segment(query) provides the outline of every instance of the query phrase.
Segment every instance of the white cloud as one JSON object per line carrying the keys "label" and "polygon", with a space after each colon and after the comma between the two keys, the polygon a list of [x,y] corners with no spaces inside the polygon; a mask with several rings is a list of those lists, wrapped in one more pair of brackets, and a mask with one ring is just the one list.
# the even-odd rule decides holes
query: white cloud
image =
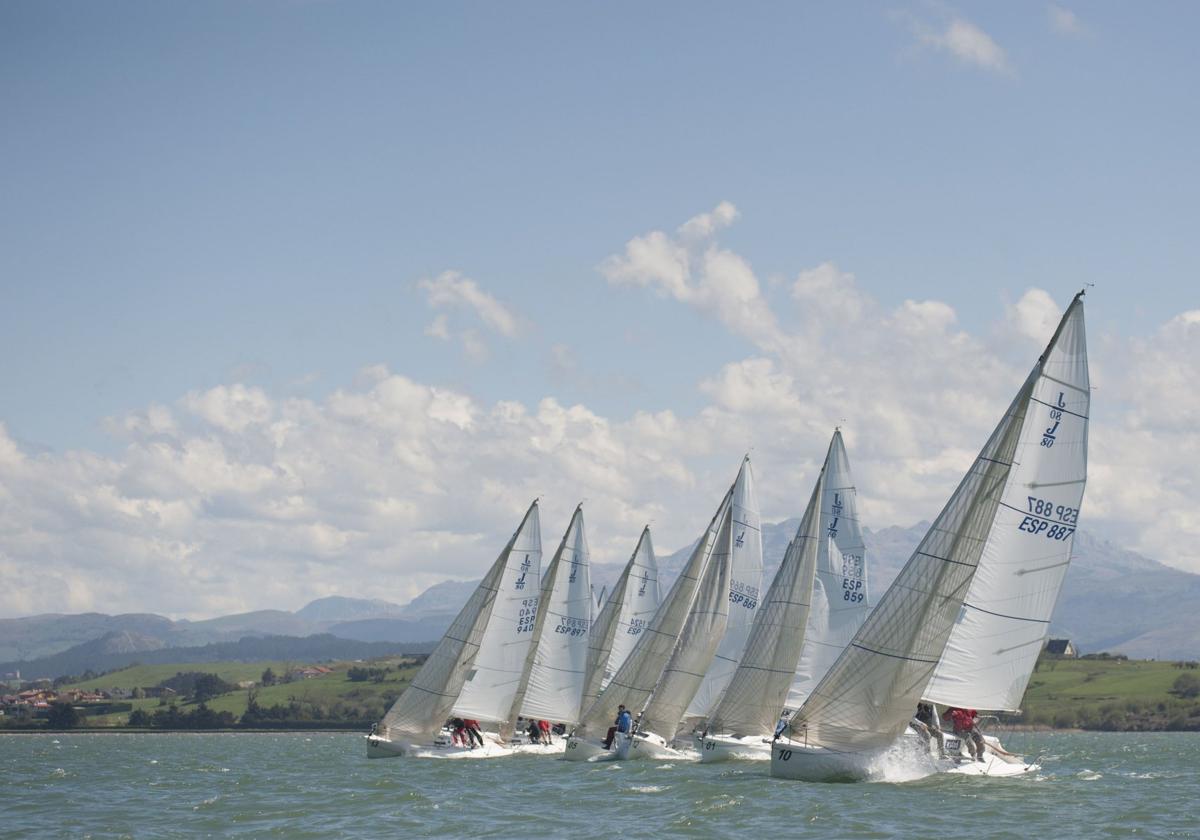
{"label": "white cloud", "polygon": [[737,209],[728,202],[721,202],[713,211],[693,217],[680,226],[675,237],[658,230],[629,240],[622,254],[611,256],[600,265],[601,273],[614,285],[643,286],[715,316],[738,335],[765,349],[781,351],[784,338],[773,313],[762,295],[760,285],[748,262],[733,252],[718,248],[712,240],[713,236],[737,218]]}
{"label": "white cloud", "polygon": [[470,309],[490,328],[507,337],[516,336],[518,325],[517,318],[502,304],[490,294],[482,290],[475,281],[454,271],[446,271],[434,278],[425,278],[419,282],[419,287],[426,292],[429,304],[434,307],[455,307]]}
{"label": "white cloud", "polygon": [[[108,424],[125,445],[118,454],[26,452],[0,427],[0,616],[54,610],[159,611],[196,617],[263,607],[297,607],[310,598],[333,593],[404,599],[447,577],[474,579],[495,555],[532,497],[542,496],[545,543],[553,544],[576,502],[584,498],[589,540],[597,562],[621,562],[646,521],[654,520],[655,544],[665,553],[694,539],[746,451],[752,448],[763,516],[769,521],[799,515],[835,424],[843,427],[868,527],[907,524],[936,515],[1041,350],[1065,303],[1034,287],[975,335],[961,326],[953,308],[943,301],[906,301],[890,309],[860,289],[855,277],[829,262],[798,273],[772,304],[747,259],[712,240],[737,213],[718,209],[670,233],[652,232],[635,238],[603,265],[608,281],[653,290],[696,310],[756,344],[749,358],[730,359],[696,384],[704,403],[696,412],[660,411],[613,417],[549,396],[535,402],[483,402],[465,392],[431,385],[376,364],[321,399],[286,398],[239,384],[189,392],[172,405],[153,405]],[[1200,572],[1200,440],[1194,435],[1200,404],[1200,309],[1182,313],[1142,340],[1092,335],[1093,409],[1090,479],[1082,522],[1166,562]],[[565,371],[576,361],[562,345],[544,351]]]}
{"label": "white cloud", "polygon": [[1089,30],[1077,15],[1071,10],[1057,4],[1050,4],[1047,9],[1050,26],[1057,33],[1076,37],[1089,34]]}
{"label": "white cloud", "polygon": [[1001,74],[1011,74],[1012,70],[1005,51],[990,35],[977,25],[960,16],[951,14],[942,22],[935,24],[913,18],[908,18],[911,31],[920,45],[947,52],[963,63]]}
{"label": "white cloud", "polygon": [[[425,293],[428,304],[435,309],[448,309],[463,312],[488,330],[507,338],[514,338],[520,330],[521,320],[492,295],[481,288],[477,282],[455,271],[446,271],[434,278],[422,278],[416,286]],[[470,327],[458,329],[452,328],[448,314],[441,312],[425,329],[425,335],[445,341],[457,336],[467,357],[476,363],[485,360],[489,354],[486,342],[478,330]]]}

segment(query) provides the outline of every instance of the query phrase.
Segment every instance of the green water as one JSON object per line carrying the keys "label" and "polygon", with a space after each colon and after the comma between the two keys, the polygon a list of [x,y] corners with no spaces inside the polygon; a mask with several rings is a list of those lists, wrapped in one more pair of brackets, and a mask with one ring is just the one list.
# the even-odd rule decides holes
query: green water
{"label": "green water", "polygon": [[512,837],[628,838],[633,837],[709,837],[766,840],[778,837],[863,838],[993,838],[1200,837],[1199,734],[1027,734],[1007,736],[1005,746],[1043,757],[1043,770],[1034,776],[1008,780],[941,776],[903,783],[817,785],[770,779],[766,763],[693,764],[652,762],[581,764],[534,756],[483,760],[366,760],[361,735],[317,734],[158,734],[0,735],[0,837]]}

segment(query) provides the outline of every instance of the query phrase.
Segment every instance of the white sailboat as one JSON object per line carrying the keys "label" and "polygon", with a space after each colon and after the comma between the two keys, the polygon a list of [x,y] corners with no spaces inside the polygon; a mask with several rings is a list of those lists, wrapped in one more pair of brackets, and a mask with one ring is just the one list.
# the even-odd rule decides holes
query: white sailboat
{"label": "white sailboat", "polygon": [[[1066,565],[1055,543],[1070,543],[1084,480],[1088,394],[1081,294],[1076,296],[1047,347],[968,472],[900,574],[841,655],[793,717],[772,750],[771,774],[778,777],[809,780],[868,779],[877,760],[903,734],[918,702],[926,693],[971,591],[977,568],[1006,563],[1002,556],[1023,540],[1034,547],[1018,551],[1024,565],[1012,573],[1042,576]],[[1030,493],[1025,514],[1004,504],[1018,457],[1045,464],[1021,480]],[[1031,449],[1026,429],[1041,430]],[[1025,613],[1005,609],[1005,617],[1027,617]],[[1050,609],[1057,594],[1057,583],[1049,597]],[[987,660],[1006,650],[993,648]]]}
{"label": "white sailboat", "polygon": [[820,548],[825,542],[825,532],[821,526],[821,506],[829,460],[828,454],[800,524],[757,614],[742,658],[719,702],[708,718],[705,731],[697,734],[695,738],[701,761],[705,763],[735,759],[769,759],[771,737],[795,676],[805,639]]}
{"label": "white sailboat", "polygon": [[649,526],[645,526],[635,549],[594,622],[589,637],[587,671],[581,708],[587,709],[628,657],[643,631],[653,618],[660,604],[657,564],[653,549]]}
{"label": "white sailboat", "polygon": [[[573,725],[578,722],[586,669],[593,607],[589,571],[589,554],[585,532],[582,505],[578,505],[556,551],[544,572],[531,643],[523,674],[505,723],[500,726],[501,739],[510,740],[518,717]],[[552,745],[521,744],[517,749],[521,752],[540,752],[552,750]]]}
{"label": "white sailboat", "polygon": [[841,431],[835,431],[824,466],[824,485],[821,504],[821,533],[812,601],[801,656],[785,705],[788,710],[797,710],[853,638],[871,609],[867,556],[857,508],[857,495]]}
{"label": "white sailboat", "polygon": [[585,761],[616,756],[604,743],[604,736],[619,707],[623,705],[633,714],[641,711],[650,697],[676,645],[677,640],[690,611],[714,545],[717,529],[725,517],[730,501],[732,489],[726,495],[657,612],[639,635],[633,649],[606,686],[584,711],[580,723],[567,739],[565,756],[568,760]]}
{"label": "white sailboat", "polygon": [[[1090,389],[1082,301],[1078,296],[1067,312],[1043,360],[1009,476],[983,556],[924,698],[929,702],[944,706],[1003,712],[1017,712],[1046,637],[1050,620],[1068,568],[1076,525],[1086,480]],[[958,761],[950,772],[987,775],[1013,775],[1028,772],[1033,766],[1002,749],[997,739],[987,735],[984,762]],[[966,743],[948,733],[947,752],[967,756]]]}
{"label": "white sailboat", "polygon": [[[760,517],[754,487],[754,478],[749,456],[744,459],[734,486],[730,512],[730,538],[727,548],[730,556],[730,568],[728,621],[717,651],[685,713],[685,718],[697,722],[707,719],[717,704],[733,676],[744,653],[761,601],[763,559]],[[727,547],[718,545],[713,554],[716,558]]]}
{"label": "white sailboat", "polygon": [[[528,645],[537,604],[537,584],[541,550],[538,505],[533,501],[514,534],[416,675],[367,739],[367,758],[403,756],[504,754],[509,751],[498,742],[485,740],[484,748],[473,750],[455,746],[442,733],[443,725],[452,713],[463,716],[459,702],[465,686],[478,679],[495,682],[506,662],[503,647],[506,642],[520,648]],[[476,692],[472,711],[489,711],[487,692]],[[477,719],[495,720],[481,713]],[[491,709],[499,707],[492,697]]]}
{"label": "white sailboat", "polygon": [[731,541],[732,525],[731,506],[727,506],[717,533],[715,547],[711,553],[694,600],[671,656],[647,704],[636,722],[635,732],[617,735],[616,747],[619,756],[633,758],[677,759],[684,756],[672,746],[689,703],[702,682],[723,637],[730,612],[729,591],[731,576],[731,558],[728,548]]}

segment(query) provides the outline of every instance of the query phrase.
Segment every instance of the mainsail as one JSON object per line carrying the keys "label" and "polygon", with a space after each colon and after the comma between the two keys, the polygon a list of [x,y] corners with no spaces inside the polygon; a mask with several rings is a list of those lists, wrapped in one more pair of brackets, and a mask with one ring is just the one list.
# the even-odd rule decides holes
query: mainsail
{"label": "mainsail", "polygon": [[659,606],[657,568],[651,541],[649,526],[646,525],[631,556],[593,624],[590,635],[582,708],[587,708],[605,686],[626,658]]}
{"label": "mainsail", "polygon": [[647,702],[676,644],[678,636],[688,615],[710,556],[718,527],[723,520],[730,501],[732,488],[725,496],[721,504],[659,609],[640,635],[633,649],[607,686],[583,713],[576,735],[582,737],[595,730],[604,731],[619,705],[624,705],[632,712],[639,712]]}
{"label": "mainsail", "polygon": [[772,734],[794,678],[803,647],[820,547],[826,541],[826,530],[822,528],[822,500],[825,495],[825,483],[835,445],[841,445],[837,433],[799,526],[758,612],[742,658],[718,705],[708,719],[707,730],[714,733],[726,733],[741,737]]}
{"label": "mainsail", "polygon": [[521,528],[514,537],[502,558],[505,568],[500,576],[494,602],[471,667],[453,708],[455,714],[464,718],[499,723],[506,721],[523,672],[537,614],[541,549],[540,527],[536,501]]}
{"label": "mainsail", "polygon": [[821,531],[815,583],[802,653],[786,702],[786,708],[797,710],[850,642],[870,611],[865,547],[857,510],[856,490],[850,471],[848,458],[840,431],[835,431],[827,456],[823,473],[824,487],[820,505]]}
{"label": "mainsail", "polygon": [[530,534],[538,534],[538,510],[536,500],[530,506],[516,531],[416,675],[380,722],[379,734],[387,739],[400,735],[416,742],[430,742],[440,731],[469,673],[503,584],[510,556],[518,544],[525,545],[530,542]]}
{"label": "mainsail", "polygon": [[1040,651],[1067,569],[1086,478],[1090,392],[1082,302],[1078,295],[1069,308],[1040,365],[1010,472],[982,558],[925,698],[935,703],[992,710],[1017,711]]}
{"label": "mainsail", "polygon": [[588,640],[592,611],[588,548],[585,535],[582,505],[578,505],[556,552],[543,575],[539,603],[524,674],[507,719],[501,729],[502,736],[509,737],[518,716],[573,724],[578,720],[588,649]]}
{"label": "mainsail", "polygon": [[699,687],[687,708],[685,717],[706,717],[714,708],[736,670],[745,649],[761,599],[763,561],[760,518],[754,488],[754,482],[750,459],[746,455],[735,481],[731,503],[729,540],[714,547],[713,559],[724,558],[728,553],[730,564],[728,620],[720,643]]}
{"label": "mainsail", "polygon": [[[993,528],[1028,412],[1041,404],[1033,399],[1045,359],[1052,355],[1062,332],[1062,324],[1044,354],[1035,365],[985,446],[918,548],[848,646],[789,723],[787,736],[810,746],[841,752],[873,751],[887,747],[901,734],[928,686],[965,599]],[[1064,325],[1080,302],[1078,296],[1064,317]]]}
{"label": "mainsail", "polygon": [[639,731],[656,733],[669,742],[673,739],[688,706],[703,680],[707,670],[711,665],[725,630],[730,611],[731,555],[721,548],[729,546],[733,531],[732,504],[726,510],[719,527],[717,539],[696,595],[673,652],[642,714],[639,726]]}

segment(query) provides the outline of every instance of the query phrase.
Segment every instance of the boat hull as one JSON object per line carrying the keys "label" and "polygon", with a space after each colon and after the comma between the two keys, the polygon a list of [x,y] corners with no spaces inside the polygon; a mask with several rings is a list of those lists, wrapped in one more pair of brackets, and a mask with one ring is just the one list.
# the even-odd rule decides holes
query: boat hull
{"label": "boat hull", "polygon": [[602,740],[577,737],[572,735],[567,738],[563,754],[565,759],[569,761],[593,761],[613,759],[617,757],[613,751],[605,747]]}
{"label": "boat hull", "polygon": [[651,732],[638,732],[631,737],[625,735],[618,747],[619,756],[623,748],[626,753],[625,757],[634,760],[639,759],[662,760],[685,760],[691,758],[688,754],[673,748],[660,736]]}
{"label": "boat hull", "polygon": [[374,734],[367,736],[367,755],[369,759],[402,757],[415,758],[474,758],[478,759],[504,757],[513,754],[513,750],[498,744],[486,738],[483,745],[472,748],[455,745],[440,739],[428,744],[418,744],[391,740]]}
{"label": "boat hull", "polygon": [[837,753],[823,748],[809,747],[784,740],[778,740],[772,744],[770,773],[771,777],[814,782],[832,782],[863,781],[869,779],[870,757],[855,753]]}
{"label": "boat hull", "polygon": [[753,760],[768,761],[771,755],[771,743],[758,736],[739,737],[726,734],[710,734],[703,737],[696,735],[692,739],[699,754],[701,763],[714,763],[733,760]]}

